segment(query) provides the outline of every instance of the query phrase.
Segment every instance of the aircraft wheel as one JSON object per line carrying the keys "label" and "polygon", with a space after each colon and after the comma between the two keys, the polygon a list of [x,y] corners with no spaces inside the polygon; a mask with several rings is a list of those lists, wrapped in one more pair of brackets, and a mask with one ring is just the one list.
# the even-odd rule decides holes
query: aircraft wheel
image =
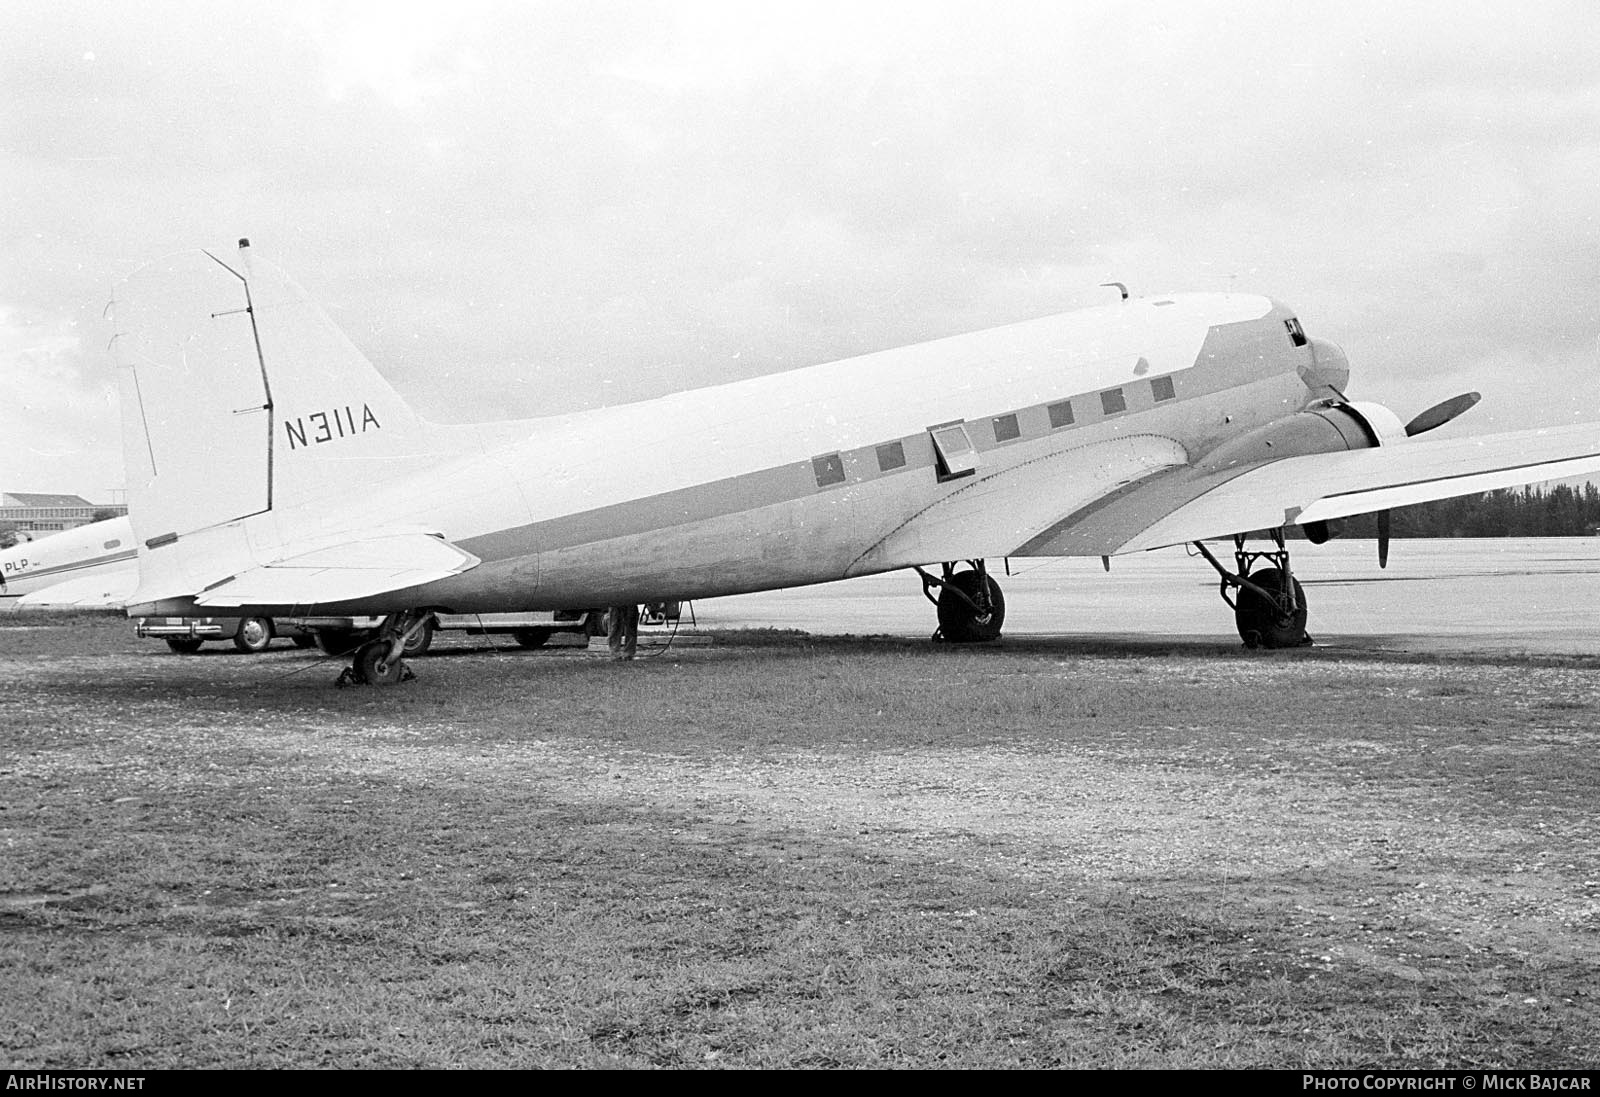
{"label": "aircraft wheel", "polygon": [[358,682],[379,685],[395,684],[401,680],[404,665],[400,659],[387,661],[389,642],[384,640],[373,640],[363,645],[357,653],[352,665]]}
{"label": "aircraft wheel", "polygon": [[518,645],[524,648],[532,649],[541,647],[547,643],[551,637],[553,630],[546,628],[520,628],[513,631],[513,637]]}
{"label": "aircraft wheel", "polygon": [[428,651],[434,637],[435,625],[433,617],[429,617],[423,623],[419,629],[406,643],[403,650],[405,656],[410,657],[420,656]]}
{"label": "aircraft wheel", "polygon": [[188,637],[173,636],[164,638],[166,643],[173,653],[185,655],[191,655],[199,652],[203,644],[202,639],[195,637]]}
{"label": "aircraft wheel", "polygon": [[314,636],[306,633],[300,633],[291,637],[291,642],[296,648],[305,649],[315,646],[316,640]]}
{"label": "aircraft wheel", "polygon": [[[956,573],[940,593],[937,606],[937,614],[942,638],[948,642],[963,643],[992,641],[1000,636],[1005,613],[1005,602],[1000,588],[993,578],[981,574],[974,569]],[[990,612],[981,616],[966,599],[975,600],[985,579],[987,583]]]}
{"label": "aircraft wheel", "polygon": [[[1247,588],[1240,587],[1237,595],[1236,622],[1239,633],[1247,647],[1280,648],[1302,646],[1311,642],[1305,630],[1308,613],[1301,585],[1297,579],[1291,579],[1297,609],[1286,615],[1273,603]],[[1281,590],[1284,574],[1277,568],[1268,568],[1249,575],[1251,581],[1268,590]]]}
{"label": "aircraft wheel", "polygon": [[238,651],[249,654],[264,652],[270,645],[273,635],[272,625],[268,619],[260,617],[250,617],[243,620],[233,639],[233,643]]}

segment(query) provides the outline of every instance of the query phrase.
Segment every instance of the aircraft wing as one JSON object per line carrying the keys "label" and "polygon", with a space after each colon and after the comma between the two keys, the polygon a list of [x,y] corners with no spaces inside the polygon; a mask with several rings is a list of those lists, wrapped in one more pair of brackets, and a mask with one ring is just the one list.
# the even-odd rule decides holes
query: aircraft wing
{"label": "aircraft wing", "polygon": [[389,533],[325,545],[238,573],[212,585],[195,597],[197,605],[218,607],[316,605],[350,601],[392,592],[458,574],[477,566],[479,558],[436,536],[423,533]]}
{"label": "aircraft wing", "polygon": [[[1130,492],[1119,517],[1126,539],[1112,552],[1132,552],[1261,529],[1339,518],[1429,501],[1587,473],[1600,469],[1600,422],[1437,441],[1414,441],[1378,448],[1291,457],[1275,462],[1209,473],[1186,469],[1162,482],[1150,481],[1151,499],[1164,499],[1166,512],[1156,515],[1132,503],[1138,492]],[[1119,510],[1114,504],[1103,509],[1114,518]],[[1106,524],[1100,534],[1117,534]],[[1100,516],[1086,516],[1091,524]]]}
{"label": "aircraft wing", "polygon": [[135,565],[130,559],[128,566],[65,581],[33,592],[17,599],[18,606],[28,608],[53,607],[93,608],[120,608],[125,604],[137,585],[139,576]]}

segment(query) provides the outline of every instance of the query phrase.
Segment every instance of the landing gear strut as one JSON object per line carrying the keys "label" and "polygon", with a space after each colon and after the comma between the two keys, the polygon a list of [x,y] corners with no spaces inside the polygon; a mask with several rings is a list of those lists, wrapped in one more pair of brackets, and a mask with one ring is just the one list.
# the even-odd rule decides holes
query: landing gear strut
{"label": "landing gear strut", "polygon": [[1005,600],[999,585],[987,572],[984,560],[968,560],[969,569],[957,572],[955,562],[942,562],[942,577],[935,577],[919,567],[915,568],[922,580],[924,596],[936,605],[939,625],[933,640],[960,643],[993,641],[1000,636],[1005,614]]}
{"label": "landing gear strut", "polygon": [[[1308,610],[1301,585],[1292,574],[1282,529],[1268,531],[1276,548],[1268,551],[1250,551],[1245,548],[1245,536],[1234,537],[1237,572],[1232,574],[1222,566],[1201,541],[1194,545],[1221,576],[1220,595],[1234,611],[1239,633],[1247,648],[1280,648],[1312,645],[1313,640],[1305,631]],[[1268,561],[1272,566],[1252,570],[1262,561]],[[1230,598],[1230,590],[1238,592]]]}
{"label": "landing gear strut", "polygon": [[432,625],[431,611],[409,610],[388,615],[378,629],[376,637],[361,645],[355,652],[350,666],[340,676],[336,683],[340,686],[355,684],[387,685],[415,678],[402,657]]}

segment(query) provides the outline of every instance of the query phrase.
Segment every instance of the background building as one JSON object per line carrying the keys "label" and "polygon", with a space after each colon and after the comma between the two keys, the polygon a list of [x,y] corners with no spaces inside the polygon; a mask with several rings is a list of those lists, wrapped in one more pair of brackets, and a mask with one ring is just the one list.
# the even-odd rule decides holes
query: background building
{"label": "background building", "polygon": [[124,503],[94,504],[77,495],[17,492],[0,492],[0,533],[16,532],[40,535],[71,529],[96,521],[128,514]]}

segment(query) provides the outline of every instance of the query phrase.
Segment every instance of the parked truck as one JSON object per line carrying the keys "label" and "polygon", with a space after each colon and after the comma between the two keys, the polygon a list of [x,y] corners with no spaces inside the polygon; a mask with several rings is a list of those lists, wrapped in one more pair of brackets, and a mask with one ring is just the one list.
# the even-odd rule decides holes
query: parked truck
{"label": "parked truck", "polygon": [[[285,637],[301,648],[314,645],[325,654],[345,656],[373,637],[382,622],[382,617],[323,616],[273,619],[263,617],[217,618],[151,617],[136,619],[137,636],[163,638],[176,654],[195,654],[206,641],[231,640],[240,652],[266,651],[275,637]],[[436,614],[427,619],[404,650],[409,657],[427,652],[437,630],[461,630],[470,635],[509,634],[522,648],[543,647],[556,633],[578,633],[592,637],[608,632],[607,609],[572,609],[568,610],[480,614]],[[679,619],[680,602],[664,602],[645,605],[643,623],[660,624]]]}
{"label": "parked truck", "polygon": [[247,653],[258,653],[267,649],[275,637],[287,638],[299,647],[309,647],[314,641],[313,634],[293,620],[253,616],[249,617],[143,617],[136,619],[136,636],[163,638],[171,650],[179,654],[195,654],[208,641],[231,641],[237,650]]}
{"label": "parked truck", "polygon": [[[136,635],[164,639],[174,653],[195,654],[206,641],[231,641],[239,651],[250,653],[265,651],[275,637],[285,637],[301,648],[314,645],[325,654],[346,655],[375,634],[382,617],[331,616],[298,618],[234,617],[144,617],[136,620]],[[591,636],[605,633],[604,610],[562,610],[541,612],[441,615],[430,616],[405,650],[408,655],[421,655],[430,648],[436,629],[459,629],[471,634],[510,634],[521,647],[539,648],[558,632],[581,632]]]}

